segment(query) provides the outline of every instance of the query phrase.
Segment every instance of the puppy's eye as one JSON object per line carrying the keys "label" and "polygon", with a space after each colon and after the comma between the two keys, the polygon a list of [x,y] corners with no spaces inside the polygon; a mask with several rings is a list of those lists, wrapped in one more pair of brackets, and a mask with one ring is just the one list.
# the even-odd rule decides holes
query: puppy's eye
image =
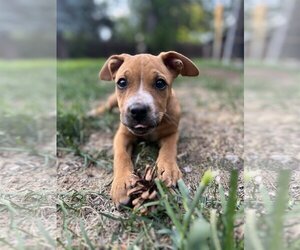
{"label": "puppy's eye", "polygon": [[157,79],[155,83],[155,87],[160,90],[164,90],[167,86],[166,82],[162,79]]}
{"label": "puppy's eye", "polygon": [[127,87],[127,83],[128,84],[126,79],[124,78],[120,78],[117,82],[117,86],[119,89],[123,89]]}

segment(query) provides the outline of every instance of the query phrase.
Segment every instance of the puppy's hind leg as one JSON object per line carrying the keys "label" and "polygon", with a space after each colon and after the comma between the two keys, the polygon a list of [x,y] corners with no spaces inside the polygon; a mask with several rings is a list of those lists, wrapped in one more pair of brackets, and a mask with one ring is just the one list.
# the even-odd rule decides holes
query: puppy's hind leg
{"label": "puppy's hind leg", "polygon": [[112,111],[112,109],[118,106],[117,99],[117,97],[115,93],[114,93],[110,95],[105,103],[100,105],[97,107],[93,109],[88,112],[88,116],[93,117],[100,115],[107,111]]}

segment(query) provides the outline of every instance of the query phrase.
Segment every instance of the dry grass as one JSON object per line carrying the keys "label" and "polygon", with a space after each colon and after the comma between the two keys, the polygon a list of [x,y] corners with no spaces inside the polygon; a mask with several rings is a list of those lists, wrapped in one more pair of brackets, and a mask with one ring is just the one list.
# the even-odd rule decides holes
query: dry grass
{"label": "dry grass", "polygon": [[[33,150],[17,152],[2,152],[0,166],[1,175],[0,218],[0,248],[33,249],[49,248],[68,249],[174,249],[176,240],[176,227],[166,208],[164,196],[158,201],[158,209],[146,216],[139,215],[126,208],[120,211],[113,206],[109,196],[110,185],[112,178],[112,139],[118,123],[118,112],[95,119],[86,118],[85,114],[93,105],[104,99],[113,88],[111,84],[96,83],[95,77],[102,61],[78,61],[59,63],[58,74],[58,151],[57,158],[45,153],[37,157]],[[203,75],[197,79],[181,78],[174,85],[183,110],[178,148],[178,163],[184,175],[184,181],[190,193],[189,197],[193,198],[203,174],[207,169],[217,170],[218,174],[202,194],[188,229],[191,234],[198,218],[203,217],[202,225],[209,225],[213,210],[217,212],[217,235],[224,249],[230,245],[225,239],[229,236],[224,220],[234,224],[235,249],[244,248],[244,226],[245,212],[252,208],[259,212],[260,220],[255,222],[256,230],[266,237],[267,223],[278,188],[276,182],[278,170],[283,166],[296,166],[297,158],[266,157],[266,161],[253,161],[253,154],[246,155],[247,164],[251,163],[257,169],[246,169],[247,186],[244,186],[244,140],[243,91],[241,71],[215,64],[199,62]],[[293,171],[290,184],[289,212],[284,215],[285,246],[291,249],[297,249],[299,230],[299,172],[296,168],[291,167]],[[141,143],[136,146],[133,159],[136,171],[142,171],[145,164],[154,164],[158,148],[155,144]],[[239,177],[235,207],[237,212],[233,218],[229,220],[226,211],[229,202],[230,176],[231,169],[239,169]],[[183,201],[183,196],[181,192],[167,196],[180,221],[185,211]],[[276,164],[280,167],[266,170],[261,165],[272,166]],[[259,132],[252,138],[259,138]],[[261,240],[266,248],[268,244]],[[281,161],[288,160],[288,164]]]}

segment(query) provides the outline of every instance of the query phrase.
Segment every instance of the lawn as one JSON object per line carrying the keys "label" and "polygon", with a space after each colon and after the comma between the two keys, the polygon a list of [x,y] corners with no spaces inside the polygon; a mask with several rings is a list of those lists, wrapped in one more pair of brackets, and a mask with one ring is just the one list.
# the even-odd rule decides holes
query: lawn
{"label": "lawn", "polygon": [[[186,184],[180,183],[180,191],[172,192],[161,186],[160,200],[155,201],[156,209],[144,217],[139,212],[126,209],[122,211],[117,211],[109,199],[109,190],[112,177],[112,139],[117,128],[119,119],[118,112],[108,113],[98,118],[88,118],[85,114],[114,91],[114,84],[110,82],[101,82],[96,78],[103,62],[99,60],[59,61],[58,68],[58,136],[57,140],[60,159],[62,163],[59,169],[58,186],[66,193],[60,196],[61,201],[62,221],[69,221],[64,225],[66,230],[60,239],[62,245],[69,233],[73,243],[80,246],[87,244],[96,246],[98,241],[105,246],[115,248],[167,249],[172,247],[186,249],[193,249],[199,245],[204,249],[208,247],[213,248],[223,244],[234,245],[238,248],[243,248],[243,236],[233,236],[235,220],[241,227],[242,213],[235,214],[237,208],[242,211],[241,198],[237,199],[238,171],[241,175],[242,165],[241,155],[242,133],[242,111],[243,89],[241,83],[241,71],[236,67],[221,66],[214,62],[204,61],[196,62],[203,73],[201,78],[178,78],[174,84],[176,90],[182,102],[183,116],[180,138],[178,160],[185,174]],[[134,154],[135,172],[142,174],[146,164],[155,165],[157,146],[142,142],[136,146]],[[226,201],[222,183],[228,182],[232,168],[237,168],[232,177],[232,188],[230,201]],[[201,177],[207,169],[211,170],[207,181],[201,181]],[[86,238],[74,237],[73,231],[82,234],[84,229]],[[211,127],[207,125],[219,115],[223,116],[213,123]],[[236,118],[231,128],[223,122],[232,122],[232,117]],[[226,227],[221,222],[221,217],[230,222]],[[80,205],[75,211],[66,208]],[[210,211],[214,211],[215,215],[211,222]],[[82,210],[88,210],[86,216],[81,216]],[[228,217],[219,213],[228,210]],[[211,136],[219,131],[218,139]],[[224,197],[222,204],[220,191]],[[67,171],[63,170],[67,165],[69,166]],[[218,181],[214,180],[217,173]],[[212,143],[218,144],[213,148]],[[209,110],[215,114],[208,114]],[[203,236],[198,237],[198,232]]]}
{"label": "lawn", "polygon": [[[17,142],[9,136],[12,149],[22,149],[24,145],[30,145],[30,152],[21,163],[17,153],[3,154],[0,163],[2,175],[1,182],[0,216],[1,230],[0,247],[30,249],[52,248],[65,249],[228,249],[284,249],[297,249],[300,243],[294,235],[294,229],[285,223],[287,217],[294,222],[299,214],[298,198],[287,199],[288,184],[296,186],[297,175],[288,171],[272,173],[258,169],[244,169],[244,121],[243,104],[244,100],[243,73],[242,69],[235,65],[223,66],[217,62],[200,60],[196,61],[201,73],[198,78],[178,78],[174,84],[174,88],[181,103],[183,113],[181,122],[177,161],[183,173],[183,181],[178,182],[178,190],[169,190],[161,182],[156,182],[159,192],[159,199],[145,206],[151,205],[156,206],[154,210],[145,215],[126,207],[118,211],[110,201],[109,192],[112,176],[112,140],[118,125],[119,117],[117,110],[96,118],[87,117],[87,112],[105,99],[114,89],[114,83],[98,81],[97,77],[104,60],[60,60],[57,65],[57,158],[53,159],[47,152],[40,153],[38,140],[28,140],[26,130]],[[133,159],[136,172],[142,174],[146,164],[154,165],[158,146],[142,142],[135,147]],[[37,65],[20,62],[21,67],[12,67],[17,75],[25,71],[33,72]],[[272,183],[268,182],[261,181],[267,174],[272,176]],[[40,123],[32,133],[43,130],[45,126]],[[276,237],[275,243],[266,239]],[[16,112],[13,117],[18,117],[22,111]],[[276,186],[277,176],[282,176],[278,180],[280,185]],[[36,81],[45,83],[45,77]],[[286,204],[289,204],[289,210],[286,214]],[[9,133],[11,125],[5,128]],[[41,98],[41,103],[45,103],[45,98]],[[292,197],[298,197],[295,191]],[[43,63],[38,66],[43,69]],[[9,71],[9,65],[4,70]]]}

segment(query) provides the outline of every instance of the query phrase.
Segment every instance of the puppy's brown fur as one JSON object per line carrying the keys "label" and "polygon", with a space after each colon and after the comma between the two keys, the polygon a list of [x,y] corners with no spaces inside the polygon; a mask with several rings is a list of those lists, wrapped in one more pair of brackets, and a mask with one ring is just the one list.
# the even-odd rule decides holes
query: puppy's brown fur
{"label": "puppy's brown fur", "polygon": [[[112,199],[117,204],[126,204],[129,200],[127,193],[128,189],[136,183],[136,177],[133,173],[133,165],[131,159],[132,145],[140,139],[154,141],[158,141],[160,148],[157,160],[158,177],[164,181],[168,186],[175,185],[177,181],[182,175],[177,165],[176,161],[178,133],[178,126],[180,118],[180,107],[178,101],[172,88],[172,81],[180,74],[183,76],[197,76],[199,72],[196,66],[186,57],[176,52],[171,51],[169,52],[164,52],[156,56],[148,54],[141,54],[133,56],[125,54],[111,56],[106,62],[100,72],[100,79],[110,81],[114,80],[116,83],[121,79],[126,79],[127,85],[124,89],[119,89],[116,85],[116,90],[114,94],[110,96],[106,104],[92,111],[93,116],[99,114],[106,110],[110,110],[117,105],[120,110],[120,118],[121,122],[114,139],[114,177],[111,190]],[[141,103],[146,102],[145,98],[149,102],[151,107],[149,112],[150,122],[153,126],[147,130],[147,125],[135,125],[141,126],[146,129],[145,133],[141,135],[136,133],[130,126],[130,122],[127,121],[130,105],[135,102]],[[167,84],[165,90],[157,89],[154,84],[158,79],[162,79]]]}

